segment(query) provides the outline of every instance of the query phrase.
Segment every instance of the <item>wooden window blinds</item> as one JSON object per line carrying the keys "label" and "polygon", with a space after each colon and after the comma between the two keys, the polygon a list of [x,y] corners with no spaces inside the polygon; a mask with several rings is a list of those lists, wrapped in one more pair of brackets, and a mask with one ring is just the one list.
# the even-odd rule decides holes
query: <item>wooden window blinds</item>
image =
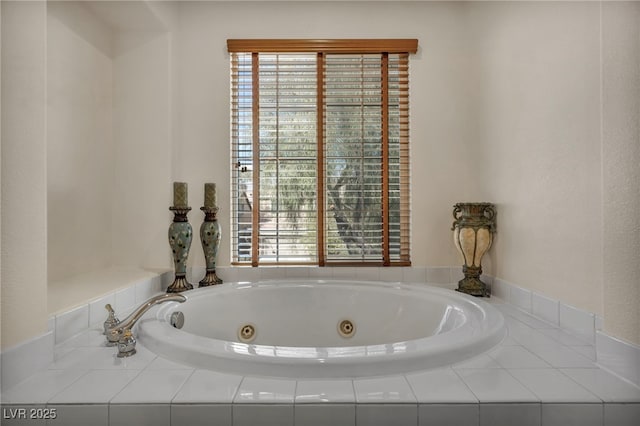
{"label": "wooden window blinds", "polygon": [[417,51],[417,39],[385,40],[228,40],[231,64],[232,211],[232,255],[234,264],[316,264],[321,266],[331,264],[409,265],[410,214],[409,193],[409,54]]}

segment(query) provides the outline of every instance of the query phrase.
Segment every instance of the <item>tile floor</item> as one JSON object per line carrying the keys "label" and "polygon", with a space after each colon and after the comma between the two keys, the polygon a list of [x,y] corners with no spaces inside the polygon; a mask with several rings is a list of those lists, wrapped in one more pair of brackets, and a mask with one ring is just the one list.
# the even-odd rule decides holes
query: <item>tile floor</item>
{"label": "tile floor", "polygon": [[410,374],[384,377],[325,380],[297,380],[239,376],[211,371],[199,370],[161,358],[138,344],[138,355],[125,359],[115,358],[115,348],[104,347],[104,338],[98,329],[90,330],[56,347],[55,361],[44,371],[38,372],[2,394],[2,425],[48,425],[81,426],[148,425],[160,426],[179,425],[264,425],[427,426],[465,425],[484,426],[518,425],[527,426],[603,425],[637,426],[640,422],[640,388],[600,368],[596,361],[593,344],[528,314],[494,297],[488,300],[504,313],[508,324],[508,335],[501,344],[486,353],[447,368],[414,372]]}

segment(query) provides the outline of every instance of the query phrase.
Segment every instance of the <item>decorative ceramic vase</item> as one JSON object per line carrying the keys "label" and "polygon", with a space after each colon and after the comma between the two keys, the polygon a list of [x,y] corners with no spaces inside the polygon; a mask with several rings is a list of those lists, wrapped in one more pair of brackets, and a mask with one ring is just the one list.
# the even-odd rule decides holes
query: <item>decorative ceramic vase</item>
{"label": "decorative ceramic vase", "polygon": [[201,207],[205,214],[205,219],[200,228],[200,236],[204,253],[206,268],[206,272],[205,276],[199,283],[199,287],[204,287],[224,283],[216,274],[216,264],[221,236],[221,228],[216,216],[218,211],[218,207]]}
{"label": "decorative ceramic vase", "polygon": [[452,229],[454,233],[454,243],[460,254],[464,263],[463,268],[464,278],[458,282],[458,291],[475,296],[488,297],[489,293],[485,284],[479,279],[482,272],[481,261],[484,254],[488,251],[492,244],[493,236],[495,232],[495,210],[493,205],[489,203],[456,203],[453,212],[454,221]]}
{"label": "decorative ceramic vase", "polygon": [[169,228],[168,234],[169,242],[172,251],[174,263],[175,275],[174,281],[167,289],[167,293],[176,293],[188,290],[193,289],[193,285],[188,282],[186,278],[186,264],[193,236],[192,228],[188,221],[187,215],[191,208],[189,207],[175,207],[169,207],[174,214],[174,218]]}

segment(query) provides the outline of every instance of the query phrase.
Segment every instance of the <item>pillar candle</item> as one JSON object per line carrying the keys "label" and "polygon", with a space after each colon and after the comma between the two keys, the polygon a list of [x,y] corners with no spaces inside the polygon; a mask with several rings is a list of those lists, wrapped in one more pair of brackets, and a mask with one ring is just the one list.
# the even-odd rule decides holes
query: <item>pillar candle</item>
{"label": "pillar candle", "polygon": [[204,188],[205,192],[204,201],[204,207],[209,208],[215,208],[217,203],[216,190],[216,183],[206,183]]}
{"label": "pillar candle", "polygon": [[188,207],[188,198],[187,183],[183,182],[173,182],[173,203],[174,207],[184,208]]}

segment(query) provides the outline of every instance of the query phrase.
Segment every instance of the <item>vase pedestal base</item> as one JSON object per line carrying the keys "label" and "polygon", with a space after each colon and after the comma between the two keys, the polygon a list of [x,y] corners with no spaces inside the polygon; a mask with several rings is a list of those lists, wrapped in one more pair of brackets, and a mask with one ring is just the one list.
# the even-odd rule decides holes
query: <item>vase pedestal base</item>
{"label": "vase pedestal base", "polygon": [[211,271],[206,271],[206,275],[205,276],[199,283],[199,287],[205,287],[218,284],[222,284],[223,280],[218,277],[217,276],[215,270]]}
{"label": "vase pedestal base", "polygon": [[173,283],[167,288],[166,293],[178,293],[189,290],[193,289],[193,285],[188,282],[185,276],[180,276],[176,275]]}
{"label": "vase pedestal base", "polygon": [[458,282],[458,288],[455,290],[457,291],[478,297],[490,297],[490,293],[487,289],[486,284],[482,282],[479,278],[475,277],[466,277]]}

